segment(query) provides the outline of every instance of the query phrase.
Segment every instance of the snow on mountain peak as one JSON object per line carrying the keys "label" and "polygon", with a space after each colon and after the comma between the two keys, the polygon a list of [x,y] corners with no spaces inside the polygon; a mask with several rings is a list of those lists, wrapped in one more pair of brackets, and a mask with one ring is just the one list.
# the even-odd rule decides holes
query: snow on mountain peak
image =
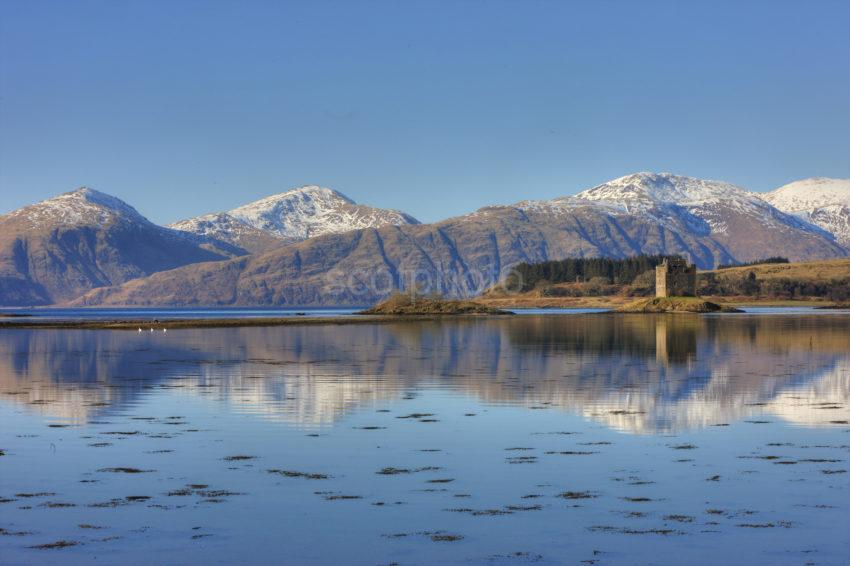
{"label": "snow on mountain peak", "polygon": [[838,179],[822,177],[813,177],[790,183],[763,195],[764,200],[787,212],[810,212],[816,208],[832,205],[841,205],[850,207],[850,179]]}
{"label": "snow on mountain peak", "polygon": [[7,217],[26,220],[34,227],[48,225],[104,224],[111,221],[122,220],[149,222],[131,206],[118,198],[87,187],[81,187],[76,190],[60,194],[55,197],[18,209],[8,214]]}
{"label": "snow on mountain peak", "polygon": [[313,185],[308,185],[262,199],[230,210],[229,214],[249,225],[269,232],[281,238],[303,239],[319,235],[379,226],[418,223],[415,219],[398,211],[358,205],[351,199],[338,191]]}
{"label": "snow on mountain peak", "polygon": [[768,193],[760,195],[764,200],[783,212],[792,214],[833,234],[838,242],[846,247],[850,247],[850,179],[837,179],[821,177],[814,177],[793,182]]}
{"label": "snow on mountain peak", "polygon": [[283,240],[300,240],[319,235],[387,225],[418,224],[416,219],[402,212],[360,205],[339,191],[315,185],[308,185],[263,198],[222,213],[200,216],[170,225],[178,229],[198,233],[215,233],[217,237],[231,241],[227,234],[234,233],[234,238],[241,229],[259,230]]}
{"label": "snow on mountain peak", "polygon": [[752,198],[746,190],[728,183],[663,173],[640,172],[615,179],[579,193],[574,197],[581,200],[600,201],[623,205],[694,204],[733,199],[748,203]]}
{"label": "snow on mountain peak", "polygon": [[265,209],[276,206],[279,203],[290,203],[295,201],[323,203],[356,204],[353,200],[341,193],[335,190],[314,185],[306,185],[266,197],[241,206],[229,211],[232,215],[237,212],[248,214],[254,210]]}
{"label": "snow on mountain peak", "polygon": [[667,227],[688,226],[692,231],[716,234],[726,233],[734,217],[749,217],[762,224],[774,226],[791,223],[798,229],[809,231],[819,231],[816,227],[798,218],[782,213],[753,193],[730,183],[676,175],[669,173],[638,172],[615,179],[583,191],[573,196],[559,198],[549,201],[526,201],[516,205],[521,209],[543,211],[556,214],[572,212],[584,208],[602,210],[613,216],[640,216]]}

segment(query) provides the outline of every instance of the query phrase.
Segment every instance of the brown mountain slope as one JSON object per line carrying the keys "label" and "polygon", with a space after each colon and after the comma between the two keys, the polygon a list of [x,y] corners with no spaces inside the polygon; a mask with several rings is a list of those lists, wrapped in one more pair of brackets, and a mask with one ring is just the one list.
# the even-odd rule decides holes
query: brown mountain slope
{"label": "brown mountain slope", "polygon": [[229,245],[163,228],[149,222],[131,207],[111,196],[84,188],[0,216],[0,305],[12,306],[41,305],[72,299],[95,287],[118,284],[159,271],[197,262],[219,260],[244,252]]}
{"label": "brown mountain slope", "polygon": [[569,207],[535,206],[494,207],[432,225],[387,226],[313,238],[263,254],[221,262],[194,265],[160,273],[119,286],[92,290],[73,304],[84,305],[365,305],[387,296],[393,289],[416,287],[425,292],[436,291],[452,297],[475,296],[502,278],[517,262],[533,262],[572,256],[628,257],[639,253],[682,254],[705,268],[721,262],[740,261],[774,254],[779,250],[791,258],[844,256],[845,250],[821,233],[782,223],[763,225],[747,215],[730,216],[721,234],[715,235],[707,228],[699,226],[699,219],[684,215],[667,217],[663,223],[643,215],[615,215],[590,204]]}

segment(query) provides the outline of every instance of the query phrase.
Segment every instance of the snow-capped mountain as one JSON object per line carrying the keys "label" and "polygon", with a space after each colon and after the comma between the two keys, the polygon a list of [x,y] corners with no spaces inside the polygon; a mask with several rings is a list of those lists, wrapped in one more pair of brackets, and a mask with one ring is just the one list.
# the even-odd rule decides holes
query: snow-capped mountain
{"label": "snow-capped mountain", "polygon": [[121,199],[84,187],[0,216],[0,305],[24,305],[47,304],[73,298],[94,287],[119,284],[134,278],[196,262],[224,259],[245,253],[225,243],[155,225]]}
{"label": "snow-capped mountain", "polygon": [[230,243],[252,253],[259,253],[292,240],[281,238],[267,231],[253,226],[241,220],[226,212],[201,215],[197,217],[173,223],[169,227],[173,229]]}
{"label": "snow-capped mountain", "polygon": [[205,234],[246,248],[252,251],[261,251],[269,248],[273,241],[261,238],[261,232],[276,239],[278,244],[297,241],[330,233],[339,233],[366,228],[375,228],[390,225],[419,224],[416,219],[399,211],[359,205],[338,191],[317,186],[305,186],[264,198],[221,213],[205,215],[177,222],[170,227],[198,234]]}
{"label": "snow-capped mountain", "polygon": [[[784,199],[809,209],[785,213],[768,202],[770,195],[755,194],[732,184],[661,173],[636,173],[604,183],[572,196],[482,208],[478,212],[423,226],[403,213],[357,205],[339,192],[310,186],[283,193],[222,213],[195,218],[176,225],[180,230],[156,226],[119,199],[85,188],[0,216],[0,304],[44,304],[77,298],[78,304],[221,305],[275,305],[364,304],[380,298],[394,287],[403,287],[411,273],[448,296],[473,296],[500,280],[514,264],[572,257],[626,257],[642,254],[679,254],[706,270],[720,263],[746,262],[780,254],[794,261],[845,257],[849,252],[832,235],[841,227],[818,219],[826,212],[846,209],[842,188],[816,191],[810,188],[777,191]],[[379,289],[361,289],[364,278],[351,275],[366,273],[383,282]],[[246,253],[260,252],[226,261],[207,261]]]}
{"label": "snow-capped mountain", "polygon": [[793,217],[780,213],[756,194],[729,183],[663,173],[640,172],[615,179],[571,196],[554,199],[550,201],[528,201],[519,205],[523,207],[547,206],[553,209],[563,208],[568,210],[583,207],[595,207],[615,216],[644,216],[656,222],[672,226],[685,224],[698,232],[717,235],[728,231],[730,216],[743,216],[751,218],[762,224],[776,227],[789,226],[807,231],[817,231],[811,226]]}
{"label": "snow-capped mountain", "polygon": [[815,177],[790,183],[768,193],[761,195],[763,199],[778,209],[797,216],[833,234],[838,242],[846,247],[850,247],[850,179],[838,179]]}
{"label": "snow-capped mountain", "polygon": [[782,253],[792,258],[833,257],[843,255],[847,252],[835,244],[824,245],[824,238],[832,237],[821,228],[798,216],[782,212],[764,200],[761,195],[729,183],[663,173],[641,172],[618,178],[571,196],[545,201],[525,201],[515,205],[524,210],[548,211],[553,214],[601,213],[619,225],[642,220],[669,234],[660,236],[658,242],[644,241],[639,251],[660,253],[670,245],[668,238],[696,237],[710,240],[711,244],[690,245],[679,251],[702,267],[734,261],[749,261]]}
{"label": "snow-capped mountain", "polygon": [[684,255],[704,270],[722,263],[745,262],[782,254],[793,261],[846,257],[849,251],[836,243],[832,235],[794,215],[781,212],[754,194],[728,183],[703,180],[669,174],[637,173],[599,185],[573,196],[544,201],[524,201],[510,206],[491,206],[466,215],[427,225],[397,225],[325,234],[276,248],[264,254],[222,262],[201,264],[157,274],[123,286],[95,290],[77,300],[81,305],[159,304],[194,305],[360,305],[378,300],[395,288],[409,288],[411,273],[416,283],[448,296],[475,296],[500,280],[519,262],[533,263],[569,257],[629,257],[643,253]]}
{"label": "snow-capped mountain", "polygon": [[87,187],[77,189],[37,203],[20,208],[5,215],[6,220],[15,219],[33,228],[79,225],[84,224],[107,224],[113,222],[149,222],[131,206],[120,199]]}

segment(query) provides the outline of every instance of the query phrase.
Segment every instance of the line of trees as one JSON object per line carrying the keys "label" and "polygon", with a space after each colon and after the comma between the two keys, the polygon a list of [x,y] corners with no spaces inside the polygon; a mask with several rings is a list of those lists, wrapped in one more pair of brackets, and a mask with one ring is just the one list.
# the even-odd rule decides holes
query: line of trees
{"label": "line of trees", "polygon": [[819,281],[812,281],[782,278],[759,279],[755,273],[751,271],[740,275],[719,277],[714,273],[703,273],[698,276],[698,294],[703,295],[728,296],[749,296],[776,299],[790,299],[812,297],[823,298],[842,303],[850,300],[850,279],[843,278]]}
{"label": "line of trees", "polygon": [[549,261],[534,264],[524,263],[517,265],[505,284],[506,288],[527,291],[541,286],[562,283],[587,282],[593,281],[610,285],[629,285],[639,276],[652,271],[666,259],[672,259],[680,256],[650,255],[640,255],[623,259],[603,258],[568,258],[563,260]]}
{"label": "line of trees", "polygon": [[[504,283],[506,289],[525,291],[537,290],[541,296],[555,297],[604,296],[618,294],[633,296],[651,296],[655,290],[655,268],[665,260],[680,257],[661,255],[641,255],[628,258],[575,258],[531,264],[525,263],[517,265]],[[850,277],[840,277],[815,281],[790,278],[758,278],[754,271],[743,270],[739,272],[719,271],[699,273],[697,278],[698,294],[704,296],[744,296],[774,299],[824,298],[841,303],[850,301]],[[745,264],[719,266],[718,269],[768,263],[790,263],[786,257],[776,256]]]}

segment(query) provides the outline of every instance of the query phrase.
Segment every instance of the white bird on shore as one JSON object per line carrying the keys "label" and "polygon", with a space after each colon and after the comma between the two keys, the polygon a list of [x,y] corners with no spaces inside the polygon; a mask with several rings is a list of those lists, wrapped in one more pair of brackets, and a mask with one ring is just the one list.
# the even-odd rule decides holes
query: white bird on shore
{"label": "white bird on shore", "polygon": [[167,329],[165,328],[163,328],[163,333],[166,333],[167,331]]}
{"label": "white bird on shore", "polygon": [[141,333],[142,331],[142,329],[140,328],[138,328],[138,332]]}
{"label": "white bird on shore", "polygon": [[150,332],[154,332],[154,330],[151,326],[150,331]]}

